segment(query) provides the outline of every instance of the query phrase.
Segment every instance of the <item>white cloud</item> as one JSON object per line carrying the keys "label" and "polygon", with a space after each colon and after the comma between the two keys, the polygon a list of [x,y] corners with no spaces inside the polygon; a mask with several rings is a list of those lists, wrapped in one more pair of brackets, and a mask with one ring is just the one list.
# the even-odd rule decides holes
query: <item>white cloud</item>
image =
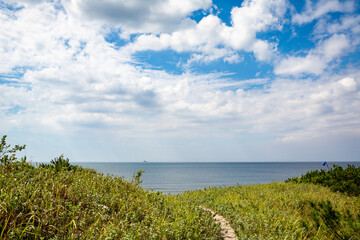
{"label": "white cloud", "polygon": [[279,64],[276,66],[275,71],[276,74],[281,75],[285,74],[290,75],[295,75],[305,73],[317,74],[317,75],[323,72],[323,71],[327,66],[327,65],[320,56],[309,54],[310,55],[308,55],[304,57],[297,57],[291,56],[285,59],[281,60]]}
{"label": "white cloud", "polygon": [[[253,0],[255,1],[244,1],[241,7],[234,7],[231,12],[232,26],[230,27],[226,25],[216,16],[211,14],[205,17],[197,24],[195,21],[189,22],[188,27],[171,33],[165,33],[158,35],[151,34],[139,36],[134,43],[130,43],[126,48],[132,52],[147,50],[153,50],[157,51],[165,49],[172,49],[179,52],[190,51],[194,51],[200,53],[192,57],[197,60],[201,59],[208,61],[221,58],[230,59],[237,59],[233,52],[238,51],[254,52],[257,59],[261,61],[266,61],[270,60],[275,49],[274,44],[256,38],[256,33],[270,30],[271,29],[281,29],[281,20],[287,8],[286,0],[276,1]],[[218,53],[221,48],[221,54]]]}
{"label": "white cloud", "polygon": [[346,31],[350,30],[352,34],[360,34],[360,15],[357,15],[353,16],[346,16],[342,18],[340,23],[329,24],[329,25],[327,29],[329,33],[337,33]]}
{"label": "white cloud", "polygon": [[[5,9],[0,9],[0,19],[2,28],[0,30],[0,52],[2,56],[0,60],[0,72],[8,72],[17,67],[22,68],[36,68],[40,69],[44,67],[62,65],[71,62],[73,58],[82,58],[86,53],[87,43],[90,41],[100,43],[104,38],[98,34],[99,25],[93,24],[86,25],[78,22],[60,10],[56,9],[54,5],[50,3],[43,3],[43,4],[23,9],[15,12],[11,12]],[[106,44],[102,43],[97,48],[99,49]]]}
{"label": "white cloud", "polygon": [[160,50],[168,48],[171,48],[178,52],[194,50],[197,48],[203,48],[205,52],[206,50],[210,50],[217,45],[221,43],[222,26],[224,26],[221,21],[218,17],[213,15],[208,16],[203,18],[198,24],[193,20],[191,27],[186,29],[174,32],[170,34],[161,34],[158,36],[152,35],[141,35],[137,38],[135,42],[130,44],[129,48],[133,51],[152,50]]}
{"label": "white cloud", "polygon": [[316,19],[318,19],[329,13],[334,12],[350,12],[354,11],[355,7],[355,3],[351,0],[346,1],[342,2],[338,0],[323,0],[317,1],[315,5],[311,0],[306,0],[306,6],[304,12],[303,12],[299,14],[295,14],[292,19],[293,22],[299,24],[305,24],[311,22]]}
{"label": "white cloud", "polygon": [[242,60],[240,56],[237,53],[230,50],[224,49],[215,49],[209,54],[192,54],[191,56],[186,63],[185,66],[189,67],[191,64],[201,62],[209,63],[215,60],[223,58],[223,61],[231,64],[240,62]]}
{"label": "white cloud", "polygon": [[332,22],[328,22],[328,21],[324,19],[320,20],[319,21],[316,25],[314,31],[315,36],[323,37],[325,34],[325,36],[329,34],[339,34],[341,33],[353,36],[353,39],[356,40],[359,38],[360,30],[360,15],[346,15],[339,19]]}
{"label": "white cloud", "polygon": [[298,74],[307,73],[319,75],[327,68],[330,62],[346,53],[350,48],[351,44],[347,36],[343,34],[335,34],[327,39],[321,42],[319,42],[316,48],[311,50],[305,57],[299,56],[290,56],[280,60],[279,64],[276,64],[274,72],[280,75],[294,75]]}
{"label": "white cloud", "polygon": [[339,56],[343,54],[349,49],[350,45],[350,41],[346,35],[342,34],[338,35],[339,34],[336,34],[331,37],[320,43],[318,47],[314,52],[316,54],[322,55],[324,59],[328,62]]}
{"label": "white cloud", "polygon": [[271,58],[273,53],[275,52],[276,48],[275,46],[271,46],[275,44],[269,44],[267,41],[259,40],[255,42],[252,48],[256,58],[261,61],[269,61]]}
{"label": "white cloud", "polygon": [[306,129],[302,128],[297,131],[289,132],[281,139],[284,141],[290,141],[307,140],[318,137],[342,135],[342,134],[356,136],[360,133],[360,128],[356,119],[360,113],[358,109],[360,106],[359,97],[359,86],[360,82],[352,77],[345,77],[339,80],[328,82],[325,81],[321,84],[313,85],[311,90],[306,88],[309,92],[308,96],[305,102],[307,107],[304,112],[306,117],[303,121],[308,123]]}
{"label": "white cloud", "polygon": [[346,89],[350,91],[352,91],[356,90],[357,85],[356,81],[353,78],[347,77],[345,78],[344,78],[338,81],[339,84]]}
{"label": "white cloud", "polygon": [[241,7],[234,7],[231,12],[232,18],[232,23],[237,30],[241,30],[251,28],[257,32],[266,30],[270,28],[281,28],[279,20],[285,13],[288,7],[286,1],[278,0],[247,0],[242,3]]}
{"label": "white cloud", "polygon": [[21,6],[23,5],[28,6],[30,5],[42,3],[46,1],[47,0],[8,0],[4,1],[7,2],[11,4],[13,4],[17,6]]}
{"label": "white cloud", "polygon": [[67,10],[78,16],[82,17],[89,20],[100,21],[118,26],[127,33],[155,33],[174,30],[174,28],[187,23],[182,21],[194,11],[201,9],[205,10],[211,7],[213,1],[209,0],[185,0],[181,1],[173,0],[149,0],[145,1],[139,0],[121,0],[117,1],[109,0],[101,1],[95,0],[65,0],[64,4]]}

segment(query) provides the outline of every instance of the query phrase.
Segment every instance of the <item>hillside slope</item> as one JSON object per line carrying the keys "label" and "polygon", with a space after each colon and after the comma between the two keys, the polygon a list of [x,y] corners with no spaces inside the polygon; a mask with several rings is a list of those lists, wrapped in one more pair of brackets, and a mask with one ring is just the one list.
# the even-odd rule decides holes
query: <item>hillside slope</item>
{"label": "hillside slope", "polygon": [[35,167],[23,161],[4,164],[0,164],[0,239],[136,239],[220,239],[220,227],[214,223],[211,214],[188,202],[184,202],[173,196],[167,196],[157,192],[145,191],[137,185],[139,181],[139,175],[131,183],[115,176],[105,176],[92,170],[66,165],[62,167],[50,167],[46,165]]}
{"label": "hillside slope", "polygon": [[344,194],[332,192],[330,189],[319,185],[307,184],[283,183],[278,182],[269,184],[226,187],[215,187],[181,194],[177,197],[184,202],[188,201],[196,204],[200,204],[211,209],[227,218],[234,229],[239,239],[355,239],[359,239],[360,233],[360,199],[356,197],[348,196]]}

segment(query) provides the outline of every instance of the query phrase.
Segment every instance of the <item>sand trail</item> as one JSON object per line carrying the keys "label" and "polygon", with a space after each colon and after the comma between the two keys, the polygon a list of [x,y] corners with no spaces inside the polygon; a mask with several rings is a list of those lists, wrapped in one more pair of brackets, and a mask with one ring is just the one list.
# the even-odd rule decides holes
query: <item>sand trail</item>
{"label": "sand trail", "polygon": [[211,212],[214,216],[214,220],[218,223],[219,222],[221,226],[221,235],[224,239],[225,240],[238,240],[238,238],[235,234],[234,230],[230,225],[228,221],[222,216],[218,214],[217,214],[211,209],[201,206],[203,210]]}

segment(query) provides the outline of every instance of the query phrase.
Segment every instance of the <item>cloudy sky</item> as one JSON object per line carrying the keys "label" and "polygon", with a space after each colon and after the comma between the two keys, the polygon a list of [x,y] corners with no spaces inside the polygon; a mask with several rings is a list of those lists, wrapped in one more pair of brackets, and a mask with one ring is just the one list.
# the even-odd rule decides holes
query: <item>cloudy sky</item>
{"label": "cloudy sky", "polygon": [[26,153],[32,161],[48,161],[62,153],[72,161],[321,161],[360,161],[360,2],[355,0],[155,0],[0,0],[0,135],[7,134],[11,144],[27,144]]}

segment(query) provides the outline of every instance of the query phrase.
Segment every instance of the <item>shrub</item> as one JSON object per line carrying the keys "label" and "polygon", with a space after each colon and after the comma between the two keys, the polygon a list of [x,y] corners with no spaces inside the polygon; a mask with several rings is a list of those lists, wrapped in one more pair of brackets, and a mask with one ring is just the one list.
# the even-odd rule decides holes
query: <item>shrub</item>
{"label": "shrub", "polygon": [[82,168],[76,165],[71,165],[69,159],[67,158],[65,159],[63,154],[58,157],[51,160],[50,163],[50,164],[43,163],[39,164],[39,167],[44,168],[50,169],[54,169],[56,172],[65,171],[77,170]]}
{"label": "shrub", "polygon": [[340,166],[335,165],[328,171],[320,170],[311,171],[300,177],[291,178],[285,181],[287,182],[304,183],[308,183],[319,184],[330,188],[332,191],[337,192],[347,193],[348,195],[355,196],[360,196],[360,167],[356,167],[353,165],[348,165],[348,167],[344,169]]}
{"label": "shrub", "polygon": [[[6,139],[7,135],[4,135],[1,140],[0,147],[0,164],[6,165],[13,162],[17,160],[16,156],[16,152],[19,151],[23,151],[21,150],[25,149],[26,145],[21,145],[23,146],[17,145],[15,145],[12,149],[10,144],[7,145],[6,143]],[[26,159],[25,157],[24,161]]]}

